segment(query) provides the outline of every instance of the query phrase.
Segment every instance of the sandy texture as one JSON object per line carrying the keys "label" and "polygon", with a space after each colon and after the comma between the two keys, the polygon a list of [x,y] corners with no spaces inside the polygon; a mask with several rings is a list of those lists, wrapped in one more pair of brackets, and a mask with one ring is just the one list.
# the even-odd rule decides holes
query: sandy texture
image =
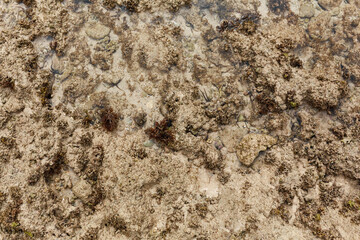
{"label": "sandy texture", "polygon": [[285,239],[356,239],[360,234],[360,12],[358,1],[326,0],[312,1],[264,0],[63,0],[1,0],[0,8],[0,239],[88,240],[93,239]]}

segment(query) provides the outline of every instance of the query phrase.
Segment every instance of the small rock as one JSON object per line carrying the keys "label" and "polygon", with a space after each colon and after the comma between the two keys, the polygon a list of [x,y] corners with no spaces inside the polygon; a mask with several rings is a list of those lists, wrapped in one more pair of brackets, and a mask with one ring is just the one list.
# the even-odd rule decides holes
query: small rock
{"label": "small rock", "polygon": [[263,151],[277,143],[277,140],[271,136],[263,134],[256,134],[252,133],[245,136],[243,138],[237,148],[237,149],[236,153],[238,158],[241,163],[247,166],[250,166],[254,161],[261,151]]}
{"label": "small rock", "polygon": [[316,108],[323,110],[325,110],[336,107],[338,105],[341,98],[343,94],[342,93],[342,89],[338,87],[340,86],[338,84],[329,82],[323,83],[325,82],[314,82],[311,86],[311,87],[307,92],[307,100],[310,105]]}
{"label": "small rock", "polygon": [[96,22],[97,23],[88,23],[87,22],[85,31],[88,36],[93,39],[98,40],[102,39],[108,35],[109,35],[111,29],[101,24]]}
{"label": "small rock", "polygon": [[246,119],[244,115],[239,115],[238,122],[245,122]]}
{"label": "small rock", "polygon": [[214,142],[214,145],[216,149],[221,150],[224,146],[220,139],[216,139]]}
{"label": "small rock", "polygon": [[147,147],[152,147],[154,144],[155,143],[151,140],[146,140],[148,141],[144,142],[144,146]]}
{"label": "small rock", "polygon": [[315,17],[310,20],[308,27],[308,32],[311,38],[315,40],[324,41],[328,40],[330,37],[332,33],[331,14],[328,12],[322,12],[322,13]]}
{"label": "small rock", "polygon": [[340,13],[340,9],[341,8],[337,7],[333,9],[332,8],[331,15],[332,16],[338,16]]}
{"label": "small rock", "polygon": [[87,202],[88,202],[90,197],[92,193],[92,188],[91,186],[87,181],[83,180],[79,180],[74,186],[72,189],[73,192],[76,197],[77,197],[82,201],[86,203]]}
{"label": "small rock", "polygon": [[13,113],[20,112],[25,108],[25,105],[18,99],[14,97],[12,97],[5,103],[4,108],[4,110],[9,113]]}
{"label": "small rock", "polygon": [[130,117],[126,117],[124,122],[125,122],[126,125],[129,126],[132,124],[132,119]]}
{"label": "small rock", "polygon": [[63,61],[60,60],[57,56],[53,56],[52,60],[51,69],[54,74],[59,74],[59,75],[63,74],[64,70],[65,70],[65,66],[63,62]]}
{"label": "small rock", "polygon": [[314,16],[315,12],[315,10],[312,4],[302,4],[300,7],[299,12],[299,16],[302,18],[310,18]]}
{"label": "small rock", "polygon": [[304,197],[304,200],[308,202],[316,200],[318,198],[319,194],[316,188],[313,188],[309,189],[307,193]]}
{"label": "small rock", "polygon": [[327,10],[330,10],[336,7],[339,7],[340,3],[341,5],[342,0],[318,0],[318,4],[323,8]]}
{"label": "small rock", "polygon": [[144,126],[147,120],[147,114],[144,112],[140,112],[136,114],[133,119],[134,119],[135,122],[137,126],[142,127]]}

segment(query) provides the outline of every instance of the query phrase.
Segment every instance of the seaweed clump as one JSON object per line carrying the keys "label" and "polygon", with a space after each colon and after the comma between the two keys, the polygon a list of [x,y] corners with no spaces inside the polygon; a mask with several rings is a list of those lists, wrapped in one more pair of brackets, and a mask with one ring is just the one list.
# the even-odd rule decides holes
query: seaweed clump
{"label": "seaweed clump", "polygon": [[16,2],[20,4],[21,3],[23,3],[25,6],[30,7],[36,4],[36,1],[34,0],[16,0]]}
{"label": "seaweed clump", "polygon": [[52,85],[48,82],[44,82],[40,87],[40,91],[39,93],[41,100],[42,105],[45,106],[49,106],[51,105],[52,91]]}
{"label": "seaweed clump", "polygon": [[281,109],[274,99],[266,94],[267,93],[263,93],[256,96],[255,99],[259,105],[259,114],[263,115],[268,113],[271,112],[277,113],[281,112]]}
{"label": "seaweed clump", "polygon": [[175,139],[174,133],[172,129],[171,130],[172,124],[172,120],[168,119],[169,118],[165,118],[159,123],[160,122],[155,122],[154,126],[155,127],[146,129],[145,132],[149,137],[151,139],[153,139],[160,144],[166,146],[172,145],[174,143]]}
{"label": "seaweed clump", "polygon": [[106,9],[111,10],[112,10],[116,7],[117,3],[115,0],[104,0],[103,3],[103,5]]}
{"label": "seaweed clump", "polygon": [[14,139],[6,137],[1,137],[0,139],[0,143],[6,147],[10,149],[14,147],[16,143]]}
{"label": "seaweed clump", "polygon": [[288,0],[269,0],[268,5],[270,11],[277,15],[281,15],[290,10],[290,6]]}
{"label": "seaweed clump", "polygon": [[3,88],[8,88],[13,90],[15,86],[14,80],[12,78],[8,77],[4,77],[0,76],[0,86]]}
{"label": "seaweed clump", "polygon": [[130,12],[138,12],[138,9],[140,2],[139,0],[126,0],[125,2],[124,0],[123,7],[124,5],[126,9]]}
{"label": "seaweed clump", "polygon": [[22,199],[22,195],[19,187],[11,187],[9,191],[11,200],[12,200],[7,206],[0,214],[0,221],[1,229],[8,234],[13,234],[20,233],[22,232],[21,228],[19,228],[20,223],[19,222],[18,216],[21,212],[21,206],[23,203]]}
{"label": "seaweed clump", "polygon": [[118,232],[125,232],[127,229],[127,224],[125,220],[121,217],[117,215],[113,215],[106,218],[104,224],[107,227],[112,227]]}
{"label": "seaweed clump", "polygon": [[[49,184],[53,176],[60,173],[62,168],[62,166],[65,162],[65,157],[66,153],[62,151],[60,151],[56,153],[52,160],[45,165],[43,170],[43,174],[45,182]],[[28,179],[30,185],[34,185],[39,179],[35,179]],[[34,180],[34,182],[30,181],[33,180]]]}
{"label": "seaweed clump", "polygon": [[119,120],[119,116],[118,114],[114,112],[112,108],[105,108],[102,112],[100,121],[102,126],[108,131],[111,132],[117,129],[118,124]]}
{"label": "seaweed clump", "polygon": [[236,30],[246,35],[251,35],[255,33],[257,29],[259,20],[259,15],[257,14],[249,13],[240,18],[236,18],[233,20],[225,20],[219,25],[221,26],[217,26],[217,30],[221,33],[225,31],[231,31]]}

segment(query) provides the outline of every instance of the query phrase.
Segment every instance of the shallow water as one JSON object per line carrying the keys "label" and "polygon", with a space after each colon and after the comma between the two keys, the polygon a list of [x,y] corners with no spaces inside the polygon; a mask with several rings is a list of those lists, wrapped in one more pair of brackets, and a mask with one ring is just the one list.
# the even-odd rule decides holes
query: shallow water
{"label": "shallow water", "polygon": [[0,6],[0,84],[0,182],[0,239],[20,239],[31,236],[37,239],[351,239],[359,234],[359,190],[360,94],[360,10],[357,1],[328,0],[310,1],[264,0],[186,1],[180,0],[68,1],[17,1],[1,1]]}

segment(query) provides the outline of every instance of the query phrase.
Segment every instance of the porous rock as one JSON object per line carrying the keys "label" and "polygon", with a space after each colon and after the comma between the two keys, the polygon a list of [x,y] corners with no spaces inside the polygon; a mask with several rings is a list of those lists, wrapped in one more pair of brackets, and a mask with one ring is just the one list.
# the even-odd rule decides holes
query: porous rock
{"label": "porous rock", "polygon": [[90,184],[85,180],[79,180],[74,186],[72,189],[73,192],[75,196],[79,198],[80,200],[84,202],[88,202],[90,195],[91,197],[92,192],[92,188]]}
{"label": "porous rock", "polygon": [[336,7],[339,7],[340,3],[341,5],[342,0],[318,0],[319,5],[323,8],[327,10],[331,10]]}
{"label": "porous rock", "polygon": [[258,134],[252,133],[245,136],[244,136],[237,148],[236,154],[240,162],[245,165],[248,166],[252,165],[252,164],[261,151],[263,151],[277,143],[277,140],[271,136],[264,134]]}
{"label": "porous rock", "polygon": [[110,29],[107,27],[99,23],[95,22],[96,23],[90,23],[86,24],[86,28],[85,31],[87,35],[91,38],[98,40],[102,39],[110,33]]}
{"label": "porous rock", "polygon": [[315,10],[312,4],[302,4],[299,9],[299,16],[303,18],[310,18],[314,16],[315,12]]}

